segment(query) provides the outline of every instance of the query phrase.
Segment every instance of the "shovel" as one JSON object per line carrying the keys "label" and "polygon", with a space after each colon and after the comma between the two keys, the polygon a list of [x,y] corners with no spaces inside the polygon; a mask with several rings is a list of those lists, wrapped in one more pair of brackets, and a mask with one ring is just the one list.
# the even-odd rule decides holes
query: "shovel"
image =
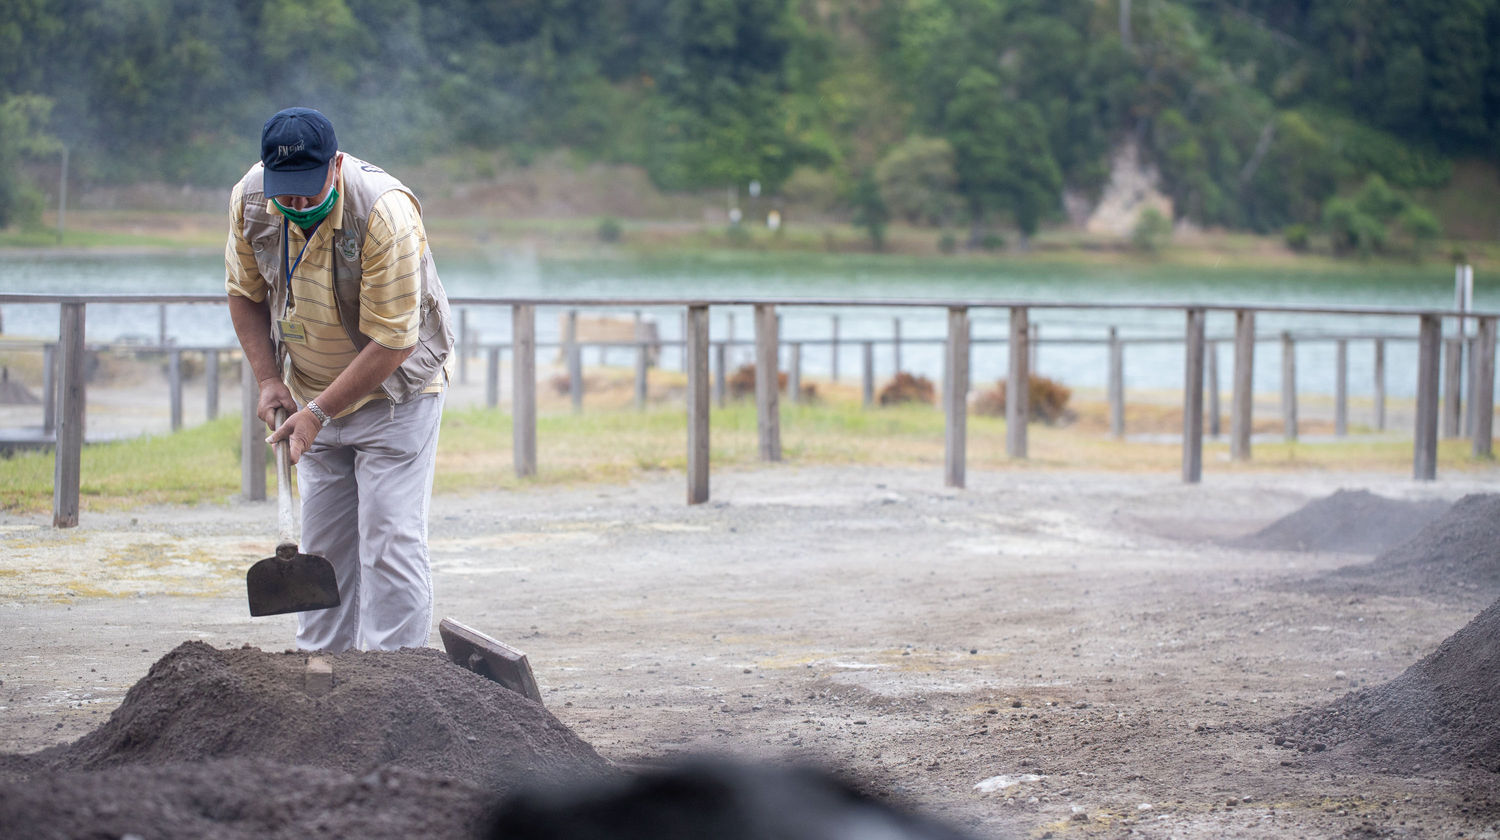
{"label": "shovel", "polygon": [[[273,444],[277,466],[278,542],[274,556],[258,561],[251,566],[246,575],[250,614],[254,617],[326,609],[339,606],[341,602],[332,564],[321,556],[300,553],[293,532],[288,445],[286,439]],[[276,416],[277,428],[286,421],[285,411],[278,409]]]}

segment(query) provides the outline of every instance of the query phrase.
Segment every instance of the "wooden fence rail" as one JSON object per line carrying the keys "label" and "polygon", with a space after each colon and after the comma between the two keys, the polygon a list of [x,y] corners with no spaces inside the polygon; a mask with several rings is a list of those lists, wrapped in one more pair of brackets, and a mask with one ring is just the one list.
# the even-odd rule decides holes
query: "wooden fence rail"
{"label": "wooden fence rail", "polygon": [[[1204,328],[1209,312],[1231,312],[1235,318],[1231,454],[1238,460],[1249,459],[1254,348],[1257,313],[1315,314],[1323,317],[1410,316],[1418,323],[1417,407],[1413,443],[1413,474],[1419,480],[1435,479],[1444,320],[1475,319],[1478,332],[1448,353],[1450,359],[1466,355],[1473,367],[1468,376],[1474,454],[1487,457],[1492,450],[1496,324],[1500,313],[1364,307],[1232,306],[1153,303],[1123,304],[973,300],[547,299],[453,298],[453,306],[509,307],[513,321],[510,345],[482,345],[470,335],[462,308],[461,371],[481,347],[488,349],[487,401],[497,403],[500,352],[512,350],[513,455],[518,476],[536,474],[536,349],[536,308],[605,309],[679,308],[683,315],[682,365],[688,376],[688,503],[707,501],[710,390],[722,406],[727,342],[710,342],[709,317],[711,307],[754,307],[758,446],[762,460],[781,460],[778,384],[782,340],[777,307],[899,307],[947,311],[947,337],[940,339],[901,338],[899,318],[893,323],[893,358],[899,367],[900,345],[930,342],[944,344],[945,484],[965,486],[967,396],[974,345],[1008,344],[1007,454],[1025,459],[1029,383],[1040,336],[1031,312],[1110,309],[1183,312],[1187,318],[1183,338],[1122,339],[1115,330],[1100,339],[1048,338],[1047,344],[1102,344],[1108,347],[1112,433],[1123,434],[1123,352],[1132,343],[1180,341],[1185,348],[1182,476],[1185,482],[1201,481],[1205,377],[1209,380],[1211,408],[1217,399],[1217,364]],[[60,304],[59,341],[46,362],[48,409],[56,414],[54,525],[65,528],[77,523],[84,406],[84,316],[88,303],[149,304],[224,303],[219,295],[39,295],[0,293],[0,304]],[[1345,417],[1347,341],[1367,337],[1375,342],[1377,423],[1384,426],[1384,344],[1390,340],[1410,340],[1410,336],[1283,333],[1283,410],[1287,437],[1296,437],[1296,341],[1336,341],[1338,417]],[[254,419],[254,383],[242,376],[244,424],[242,489],[248,498],[264,498],[263,456]],[[575,410],[581,407],[582,360],[574,316],[568,318],[563,345]],[[978,308],[1009,311],[1009,335],[1002,339],[975,339],[971,334],[971,313]],[[181,352],[190,348],[171,348],[173,427],[180,425]],[[637,354],[637,405],[644,405],[644,344],[638,329],[635,342],[596,344],[634,348]],[[863,339],[866,392],[873,377],[873,340]],[[788,378],[800,385],[801,345],[818,342],[801,339],[791,355],[798,371]],[[830,344],[836,351],[842,339],[836,315]],[[716,362],[720,380],[710,385],[710,353]],[[1452,390],[1465,380],[1462,373],[1448,378]],[[216,354],[223,348],[198,348],[199,352]],[[159,337],[166,343],[164,314]],[[837,351],[831,363],[837,379]]]}

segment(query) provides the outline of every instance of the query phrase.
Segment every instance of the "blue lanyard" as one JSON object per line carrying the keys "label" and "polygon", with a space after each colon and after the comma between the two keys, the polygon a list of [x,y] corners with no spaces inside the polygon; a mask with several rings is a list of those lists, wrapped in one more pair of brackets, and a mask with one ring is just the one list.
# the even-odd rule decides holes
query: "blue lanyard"
{"label": "blue lanyard", "polygon": [[292,274],[301,263],[312,238],[321,222],[313,227],[311,231],[306,231],[306,237],[296,262],[289,262],[289,247],[288,243],[289,229],[289,222],[284,217],[283,222],[282,251],[284,276],[287,292],[286,300],[288,310],[291,304],[291,288]]}

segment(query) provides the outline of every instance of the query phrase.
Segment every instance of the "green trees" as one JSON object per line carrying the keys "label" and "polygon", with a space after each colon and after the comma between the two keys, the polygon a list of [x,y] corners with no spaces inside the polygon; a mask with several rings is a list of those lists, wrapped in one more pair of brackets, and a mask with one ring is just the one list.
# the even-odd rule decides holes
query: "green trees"
{"label": "green trees", "polygon": [[1390,187],[1379,174],[1371,174],[1353,196],[1330,198],[1323,208],[1322,222],[1330,237],[1335,253],[1356,253],[1362,256],[1389,250],[1397,236],[1404,236],[1412,256],[1418,257],[1435,241],[1441,231],[1439,222],[1431,212]]}
{"label": "green trees", "polygon": [[[1114,153],[1129,143],[1158,171],[1177,215],[1201,224],[1269,232],[1330,222],[1354,252],[1375,233],[1334,200],[1377,173],[1395,191],[1442,187],[1457,155],[1500,159],[1500,0],[1245,0],[1228,5],[1213,0],[824,0],[244,0],[0,0],[0,101],[37,96],[52,103],[51,130],[73,150],[74,174],[86,180],[228,183],[254,157],[256,129],[269,112],[289,104],[313,104],[333,116],[348,150],[397,165],[465,147],[508,150],[517,162],[561,146],[587,158],[639,164],[666,190],[697,190],[758,182],[772,194],[801,166],[847,197],[869,172],[892,216],[912,224],[969,225],[971,241],[995,226],[1015,226],[1024,240],[1060,214],[1064,192],[1086,201],[1102,193]],[[1379,224],[1412,241],[1431,235],[1430,217],[1398,215]],[[15,184],[16,151],[8,151],[0,176]]]}
{"label": "green trees", "polygon": [[42,195],[19,173],[19,165],[24,157],[55,153],[61,149],[59,143],[45,131],[51,107],[51,101],[39,96],[6,96],[0,103],[0,228],[15,224],[31,228],[39,223],[42,210]]}

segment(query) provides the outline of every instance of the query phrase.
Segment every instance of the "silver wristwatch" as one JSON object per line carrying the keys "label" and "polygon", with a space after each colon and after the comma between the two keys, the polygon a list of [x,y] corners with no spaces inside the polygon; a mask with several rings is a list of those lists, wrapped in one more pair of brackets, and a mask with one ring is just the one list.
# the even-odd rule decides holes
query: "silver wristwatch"
{"label": "silver wristwatch", "polygon": [[327,415],[314,401],[308,401],[306,407],[320,423],[322,428],[328,426],[331,422],[332,418]]}

